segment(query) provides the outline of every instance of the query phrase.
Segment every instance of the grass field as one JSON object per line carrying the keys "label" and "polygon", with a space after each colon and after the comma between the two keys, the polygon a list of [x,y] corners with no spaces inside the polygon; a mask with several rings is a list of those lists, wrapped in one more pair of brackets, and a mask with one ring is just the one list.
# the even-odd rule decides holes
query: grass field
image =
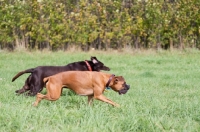
{"label": "grass field", "polygon": [[[127,53],[107,52],[90,52],[86,53],[80,52],[78,53],[68,52],[11,52],[0,51],[0,131],[3,132],[196,132],[200,131],[200,51],[166,52],[163,51],[157,52]],[[104,93],[107,97],[121,105],[120,109],[99,101],[94,101],[90,108],[87,104],[87,97],[76,95],[67,89],[64,89],[61,98],[54,102],[46,101],[42,101],[37,108],[31,105],[35,101],[35,97],[28,97],[21,95],[19,96],[15,95],[15,91],[22,87],[26,78],[29,74],[23,75],[14,82],[10,82],[13,76],[20,71],[41,65],[64,65],[76,61],[90,59],[90,56],[95,56],[111,69],[110,73],[117,75],[123,75],[127,83],[131,85],[130,90],[124,95],[119,95],[110,89]],[[41,92],[46,93],[45,89]]]}

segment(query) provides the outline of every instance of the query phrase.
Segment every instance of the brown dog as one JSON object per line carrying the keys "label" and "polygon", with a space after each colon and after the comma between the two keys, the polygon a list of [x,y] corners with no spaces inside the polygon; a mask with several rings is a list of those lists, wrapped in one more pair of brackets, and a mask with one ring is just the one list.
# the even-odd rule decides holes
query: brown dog
{"label": "brown dog", "polygon": [[39,102],[43,99],[44,99],[52,101],[58,100],[60,96],[63,88],[65,87],[70,89],[77,93],[75,94],[81,95],[88,96],[88,104],[90,105],[93,99],[93,98],[110,104],[114,106],[119,106],[118,104],[112,101],[104,96],[103,93],[106,87],[109,87],[120,94],[124,94],[129,90],[130,86],[126,84],[125,79],[121,76],[116,76],[111,74],[99,72],[81,71],[68,71],[66,72],[58,73],[58,74],[48,77],[44,78],[43,81],[47,83],[46,84],[47,93],[48,94],[44,95],[40,93],[37,93],[36,102],[35,100],[34,106],[37,106]]}

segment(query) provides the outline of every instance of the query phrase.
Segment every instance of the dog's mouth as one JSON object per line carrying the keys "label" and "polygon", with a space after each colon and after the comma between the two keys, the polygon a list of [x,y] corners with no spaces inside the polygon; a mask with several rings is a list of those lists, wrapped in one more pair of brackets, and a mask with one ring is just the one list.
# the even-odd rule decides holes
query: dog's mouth
{"label": "dog's mouth", "polygon": [[99,71],[97,72],[104,71],[110,71],[110,68],[103,65],[101,66],[96,66],[94,67],[94,71]]}
{"label": "dog's mouth", "polygon": [[119,95],[126,94],[129,89],[130,89],[130,85],[125,84],[125,88],[118,91]]}
{"label": "dog's mouth", "polygon": [[[106,71],[110,71],[110,68],[105,66],[104,66],[100,69]],[[100,71],[100,70],[99,69],[99,71]]]}

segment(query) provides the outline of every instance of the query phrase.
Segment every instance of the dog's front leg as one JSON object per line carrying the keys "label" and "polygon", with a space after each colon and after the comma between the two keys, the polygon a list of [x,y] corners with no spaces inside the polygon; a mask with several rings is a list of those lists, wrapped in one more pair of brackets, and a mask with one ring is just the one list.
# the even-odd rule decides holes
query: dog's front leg
{"label": "dog's front leg", "polygon": [[103,95],[98,95],[100,96],[94,96],[94,98],[99,100],[110,104],[116,107],[119,107],[120,105],[107,98]]}

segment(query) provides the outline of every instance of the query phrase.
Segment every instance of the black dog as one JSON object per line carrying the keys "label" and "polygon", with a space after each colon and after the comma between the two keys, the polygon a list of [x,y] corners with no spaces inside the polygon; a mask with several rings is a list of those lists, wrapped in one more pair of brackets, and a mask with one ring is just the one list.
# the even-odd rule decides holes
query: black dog
{"label": "black dog", "polygon": [[97,59],[96,57],[91,57],[91,60],[89,61],[84,61],[74,62],[69,64],[65,66],[39,66],[35,68],[28,69],[20,72],[16,75],[13,77],[12,82],[20,76],[24,74],[25,73],[31,73],[27,79],[26,80],[24,86],[20,89],[15,91],[16,93],[21,94],[28,91],[27,95],[32,96],[36,95],[39,92],[41,92],[44,86],[43,78],[56,74],[61,72],[68,71],[98,71],[103,70],[108,71],[111,69],[108,67],[104,66],[104,64],[98,60]]}

